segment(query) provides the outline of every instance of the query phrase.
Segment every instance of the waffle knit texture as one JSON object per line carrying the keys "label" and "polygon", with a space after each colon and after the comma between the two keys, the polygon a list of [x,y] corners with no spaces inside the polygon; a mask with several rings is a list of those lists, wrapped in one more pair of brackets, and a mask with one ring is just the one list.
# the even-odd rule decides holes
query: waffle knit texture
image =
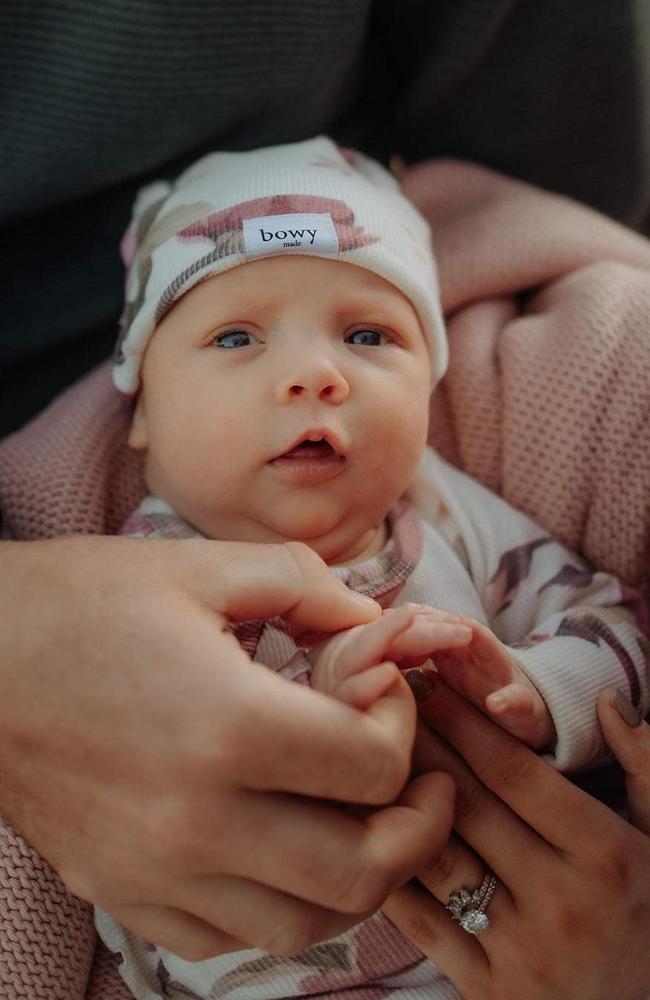
{"label": "waffle knit texture", "polygon": [[[431,440],[441,453],[541,523],[545,529],[625,581],[647,586],[650,562],[650,345],[646,327],[650,308],[650,248],[645,240],[576,203],[458,160],[421,164],[402,179],[407,193],[428,219],[436,235],[436,252],[443,308],[449,316],[450,368],[432,400]],[[112,387],[107,364],[68,391],[42,416],[0,445],[0,497],[4,534],[18,538],[41,538],[76,532],[116,532],[144,494],[139,458],[125,446],[130,410]],[[4,825],[0,842],[0,992],[11,998],[53,997],[116,1000],[126,995],[112,958],[100,946],[88,980],[88,965],[93,936],[91,908],[71,897],[18,835]],[[60,924],[54,932],[53,906]]]}
{"label": "waffle knit texture", "polygon": [[297,254],[339,260],[372,271],[399,289],[416,309],[430,354],[434,385],[443,375],[447,365],[448,351],[428,224],[401,192],[398,183],[384,167],[359,153],[338,147],[324,136],[307,141],[239,153],[212,153],[195,163],[172,184],[158,181],[140,192],[134,206],[132,223],[122,242],[123,257],[128,267],[126,305],[122,315],[113,376],[117,389],[132,395],[139,387],[141,366],[150,338],[176,301],[201,281],[256,259]]}

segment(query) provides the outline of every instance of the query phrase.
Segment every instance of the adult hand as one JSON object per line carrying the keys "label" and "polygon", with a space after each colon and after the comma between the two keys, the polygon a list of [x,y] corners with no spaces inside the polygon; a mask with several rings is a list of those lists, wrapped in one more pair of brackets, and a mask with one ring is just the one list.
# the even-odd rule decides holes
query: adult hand
{"label": "adult hand", "polygon": [[[436,861],[420,874],[418,883],[396,889],[382,909],[412,942],[443,969],[466,1000],[609,1000],[617,995],[628,1000],[647,998],[650,987],[650,897],[650,840],[602,804],[576,787],[444,685],[430,670],[418,671],[420,714],[429,727],[419,728],[414,755],[418,770],[443,769],[453,776],[457,785],[456,832]],[[461,887],[479,887],[488,868],[495,872],[500,882],[488,907],[490,926],[478,937],[470,936],[444,909],[451,892]]]}
{"label": "adult hand", "polygon": [[615,689],[606,689],[599,694],[597,707],[599,720],[607,743],[625,772],[629,817],[631,822],[640,830],[650,836],[650,726],[644,721],[628,699]]}
{"label": "adult hand", "polygon": [[379,906],[389,891],[419,870],[449,833],[453,788],[444,775],[412,781],[396,804],[360,819],[321,800],[333,799],[375,806],[394,802],[408,778],[416,712],[413,699],[402,677],[365,715],[298,684],[293,686],[247,657],[226,627],[228,621],[281,615],[300,628],[339,629],[375,618],[381,609],[347,590],[312,551],[297,543],[279,546],[191,540],[165,541],[82,537],[49,541],[0,544],[0,616],[3,654],[0,669],[0,810],[50,863],[74,893],[108,910],[130,930],[187,958],[196,959],[250,945],[287,954],[342,931]]}

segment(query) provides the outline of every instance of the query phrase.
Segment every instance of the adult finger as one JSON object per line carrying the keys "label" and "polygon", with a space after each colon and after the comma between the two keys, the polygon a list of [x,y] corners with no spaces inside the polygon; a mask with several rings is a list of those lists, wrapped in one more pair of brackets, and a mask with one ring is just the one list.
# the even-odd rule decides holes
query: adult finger
{"label": "adult finger", "polygon": [[[236,797],[237,816],[228,822],[230,845],[220,843],[216,868],[210,844],[216,842],[224,822],[215,806],[211,822],[204,819],[204,830],[186,834],[183,851],[175,853],[176,868],[186,877],[210,876],[211,871],[247,878],[339,913],[362,913],[376,908],[390,890],[426,866],[447,840],[452,821],[454,789],[446,775],[428,774],[412,780],[394,805],[359,816],[325,804],[295,798],[252,794]],[[259,851],[259,829],[265,829],[265,851]],[[152,868],[157,871],[158,859],[153,855]],[[170,884],[177,879],[173,870],[169,874]]]}
{"label": "adult finger", "polygon": [[650,836],[650,727],[647,722],[643,721],[639,713],[621,692],[611,688],[601,691],[597,704],[598,717],[607,743],[625,772],[630,821],[639,829]]}
{"label": "adult finger", "polygon": [[363,626],[359,626],[344,632],[315,646],[308,654],[309,660],[314,664],[320,659],[321,667],[325,667],[332,678],[341,679],[366,670],[370,667],[390,658],[386,653],[389,643],[412,622],[415,612],[409,604],[398,609],[386,611],[380,618]]}
{"label": "adult finger", "polygon": [[[233,781],[251,789],[289,792],[341,801],[378,805],[390,802],[399,795],[408,777],[416,714],[413,698],[404,679],[399,674],[390,689],[364,713],[301,685],[291,684],[257,664],[249,664],[244,676],[239,677],[238,699],[231,702],[218,735],[220,767],[233,776]],[[247,754],[236,753],[242,728],[246,731]]]}
{"label": "adult finger", "polygon": [[[96,915],[97,924],[109,942],[114,934],[113,919],[128,931],[146,941],[166,949],[182,958],[191,961],[201,961],[216,955],[242,950],[248,946],[245,942],[232,937],[205,921],[183,910],[165,905],[145,904],[112,905],[111,915],[100,910]],[[120,950],[117,941],[115,950]]]}
{"label": "adult finger", "polygon": [[[417,727],[412,757],[414,774],[426,773],[431,770],[442,771],[450,775],[456,786],[456,802],[454,827],[463,839],[499,877],[506,884],[514,874],[527,876],[539,867],[540,860],[552,865],[556,860],[555,851],[481,782],[460,755],[436,732],[421,719]],[[417,699],[429,699],[432,691],[425,671],[415,670],[406,674],[406,680],[415,691]],[[501,731],[495,726],[491,726],[497,732]],[[443,856],[440,864],[446,864]]]}
{"label": "adult finger", "polygon": [[[98,903],[136,933],[182,955],[197,958],[236,949],[238,941],[279,954],[292,954],[319,940],[336,935],[377,909],[390,891],[427,866],[432,856],[441,850],[448,835],[453,813],[453,787],[445,775],[430,775],[413,781],[395,806],[360,818],[339,814],[340,830],[354,831],[337,863],[334,849],[329,849],[327,827],[319,831],[321,839],[311,844],[312,826],[305,830],[302,844],[298,829],[287,853],[276,856],[274,841],[265,842],[265,851],[256,853],[275,857],[278,865],[270,864],[261,880],[228,876],[199,874],[201,865],[197,865],[195,874],[176,879],[170,869],[167,885],[161,886],[164,899],[172,904],[137,906],[110,899],[110,887]],[[287,885],[296,884],[302,893],[301,877],[292,875],[293,867],[316,870],[311,882],[315,897],[336,899],[336,911],[314,904],[265,884],[264,879]],[[324,864],[319,867],[321,849],[328,848],[329,872]],[[269,831],[276,826],[275,816],[272,824],[267,824]]]}
{"label": "adult finger", "polygon": [[295,626],[332,632],[373,620],[381,615],[381,609],[375,601],[348,589],[331,571],[320,557],[307,546],[296,542],[279,545],[188,539],[161,543],[166,546],[172,544],[176,547],[178,558],[174,572],[176,581],[204,604],[232,620],[242,620],[282,616]]}
{"label": "adult finger", "polygon": [[418,672],[421,685],[418,706],[421,718],[457,750],[483,785],[490,789],[549,844],[568,852],[584,851],[586,856],[597,855],[600,837],[607,837],[611,831],[611,812],[550,768],[545,762],[456,694],[431,670],[423,668]]}
{"label": "adult finger", "polygon": [[[453,832],[446,845],[417,876],[418,881],[444,905],[448,904],[451,895],[463,889],[470,892],[481,887],[485,879],[493,874],[484,861],[462,840]],[[490,921],[495,916],[500,928],[506,927],[506,919],[511,919],[513,911],[512,898],[505,884],[499,881],[489,903]]]}
{"label": "adult finger", "polygon": [[334,937],[371,914],[373,910],[351,914],[333,911],[247,879],[218,876],[189,880],[179,886],[174,901],[182,911],[191,913],[207,925],[215,927],[224,935],[224,942],[214,954],[238,949],[230,943],[240,941],[239,947],[256,947],[271,954],[280,955],[296,954],[317,942]]}
{"label": "adult finger", "polygon": [[422,886],[416,883],[409,883],[393,891],[382,907],[382,911],[403,934],[421,951],[432,958],[443,973],[465,992],[473,996],[480,996],[489,966],[489,961],[479,939],[465,932],[457,922],[453,921],[442,903],[434,897]]}
{"label": "adult finger", "polygon": [[[519,876],[526,878],[539,866],[540,858],[550,865],[556,861],[556,853],[508,808],[491,790],[485,787],[458,754],[424,723],[419,722],[413,752],[414,773],[426,773],[432,769],[443,771],[451,776],[456,786],[456,801],[454,827],[466,844],[473,848],[486,866],[492,869],[504,884],[516,883]],[[448,859],[442,856],[440,863],[444,868]],[[462,879],[465,873],[462,869],[455,874]],[[473,875],[481,874],[473,868]]]}

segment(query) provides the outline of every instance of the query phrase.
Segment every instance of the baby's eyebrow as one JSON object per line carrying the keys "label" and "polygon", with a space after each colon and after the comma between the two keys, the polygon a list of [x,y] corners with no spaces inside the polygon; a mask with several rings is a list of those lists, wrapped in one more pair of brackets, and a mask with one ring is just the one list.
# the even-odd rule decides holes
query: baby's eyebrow
{"label": "baby's eyebrow", "polygon": [[336,303],[335,312],[339,313],[362,312],[367,311],[387,313],[398,315],[406,311],[403,306],[407,305],[391,294],[383,293],[368,292],[356,294],[342,298]]}

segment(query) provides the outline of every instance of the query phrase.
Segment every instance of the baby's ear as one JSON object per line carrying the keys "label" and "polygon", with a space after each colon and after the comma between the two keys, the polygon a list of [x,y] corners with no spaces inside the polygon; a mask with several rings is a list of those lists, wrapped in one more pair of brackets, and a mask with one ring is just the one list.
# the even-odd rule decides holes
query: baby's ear
{"label": "baby's ear", "polygon": [[144,402],[144,393],[140,390],[134,408],[128,439],[129,446],[135,450],[145,450],[148,446],[148,438]]}

